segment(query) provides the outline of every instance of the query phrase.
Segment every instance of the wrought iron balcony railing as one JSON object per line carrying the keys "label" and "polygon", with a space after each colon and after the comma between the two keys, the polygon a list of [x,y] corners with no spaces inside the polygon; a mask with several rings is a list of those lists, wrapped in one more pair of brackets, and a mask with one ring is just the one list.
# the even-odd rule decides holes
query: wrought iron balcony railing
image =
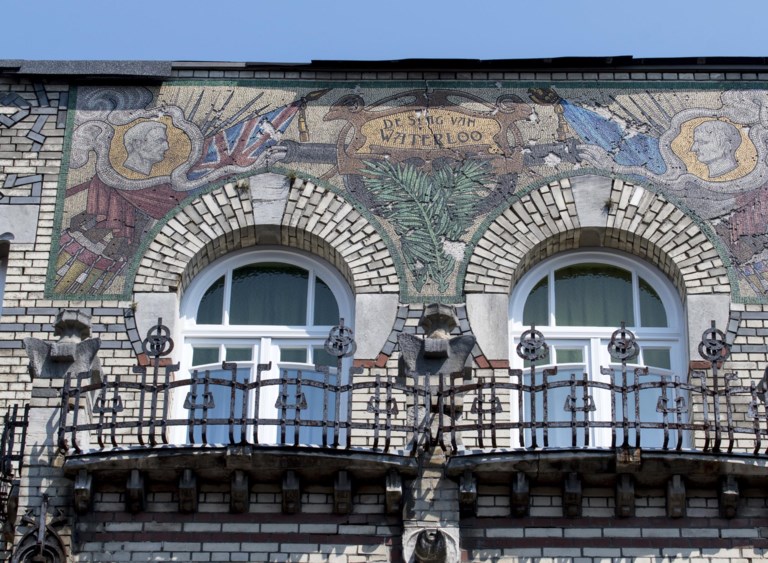
{"label": "wrought iron balcony railing", "polygon": [[61,449],[76,452],[133,446],[150,447],[165,445],[215,445],[316,446],[335,449],[356,447],[385,452],[402,451],[409,437],[420,434],[421,420],[399,416],[408,401],[423,401],[425,391],[397,379],[378,376],[352,380],[361,370],[348,368],[345,358],[352,355],[355,346],[349,329],[342,324],[331,331],[324,349],[338,360],[335,368],[327,366],[280,368],[278,377],[264,375],[272,366],[261,364],[246,368],[226,361],[219,369],[195,370],[186,378],[178,378],[178,365],[164,365],[163,359],[174,348],[167,329],[159,322],[144,342],[144,350],[151,359],[151,368],[137,367],[129,377],[107,377],[93,384],[89,374],[66,374],[62,392],[61,413],[58,431],[58,442]]}
{"label": "wrought iron balcony railing", "polygon": [[338,357],[337,367],[281,368],[278,376],[266,376],[269,366],[240,367],[233,362],[178,379],[178,366],[161,366],[161,360],[172,347],[160,324],[144,346],[152,358],[151,371],[141,367],[129,378],[112,377],[92,384],[89,375],[67,375],[63,391],[59,435],[59,447],[78,453],[130,446],[199,445],[313,446],[331,449],[358,449],[411,456],[423,447],[439,446],[454,455],[492,448],[497,450],[588,449],[638,448],[663,451],[690,451],[768,455],[768,413],[764,402],[768,381],[740,384],[734,373],[723,373],[721,366],[731,352],[722,332],[713,327],[706,332],[699,350],[710,367],[687,376],[659,372],[633,364],[639,345],[631,332],[622,326],[608,344],[613,363],[591,378],[580,365],[543,366],[547,345],[543,335],[533,327],[522,335],[517,351],[530,365],[526,370],[509,370],[507,377],[485,377],[466,383],[455,374],[403,378],[379,375],[365,377],[357,371],[346,369],[343,359],[350,351],[330,340],[326,348]]}
{"label": "wrought iron balcony railing", "polygon": [[[80,453],[87,450],[132,446],[193,445],[238,445],[317,446],[336,449],[348,449],[355,446],[386,452],[403,448],[409,436],[420,433],[419,422],[398,416],[400,406],[424,392],[390,378],[376,377],[368,381],[337,384],[330,381],[329,370],[282,369],[278,378],[266,379],[261,375],[269,366],[259,365],[252,380],[245,382],[236,363],[224,363],[221,370],[194,371],[189,378],[171,380],[168,372],[148,382],[105,378],[101,383],[82,385],[89,377],[68,377],[62,397],[63,408],[67,411],[59,426],[59,446]],[[355,403],[358,396],[369,397],[364,406]],[[174,401],[180,402],[184,416],[172,416],[180,410]]]}
{"label": "wrought iron balcony railing", "polygon": [[10,513],[14,513],[14,509],[9,509],[9,504],[13,495],[14,484],[21,476],[29,417],[29,405],[20,408],[18,404],[11,406],[3,417],[2,435],[0,439],[0,524],[4,524]]}

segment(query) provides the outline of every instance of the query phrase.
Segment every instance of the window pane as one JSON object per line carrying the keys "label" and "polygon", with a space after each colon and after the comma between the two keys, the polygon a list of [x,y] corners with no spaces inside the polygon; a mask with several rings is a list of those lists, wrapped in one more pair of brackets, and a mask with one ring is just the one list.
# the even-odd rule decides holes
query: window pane
{"label": "window pane", "polygon": [[670,350],[667,348],[647,348],[643,350],[643,359],[646,366],[659,368],[669,370],[671,370]]}
{"label": "window pane", "polygon": [[540,280],[529,294],[524,308],[523,319],[523,325],[528,326],[535,325],[544,326],[549,324],[548,313],[548,277],[546,276]]}
{"label": "window pane", "polygon": [[337,357],[330,354],[326,351],[324,347],[318,346],[313,347],[313,364],[318,365],[334,367],[334,369],[337,365]]}
{"label": "window pane", "polygon": [[581,264],[560,269],[555,272],[555,305],[556,325],[561,326],[597,326],[616,327],[624,320],[630,327],[634,325],[631,273],[622,269],[602,264]]}
{"label": "window pane", "polygon": [[252,348],[248,347],[246,348],[226,347],[226,357],[227,361],[234,362],[251,361],[252,357]]}
{"label": "window pane", "polygon": [[[527,369],[523,374],[524,385],[534,387],[530,393],[526,393],[523,403],[524,419],[536,423],[546,423],[547,428],[548,447],[572,447],[571,413],[565,409],[572,391],[568,384],[573,374],[579,382],[587,367],[582,365],[559,370],[557,374],[545,375],[545,370],[537,369],[533,382]],[[577,386],[573,407],[581,408],[585,406],[585,393],[582,386]],[[535,430],[538,448],[544,446],[544,430],[543,425]],[[532,443],[531,429],[524,431],[524,445],[529,447]],[[578,429],[576,446],[583,446],[585,433],[583,429]],[[583,410],[577,410],[576,417],[579,422],[584,421],[589,415]],[[531,411],[535,405],[535,418]]]}
{"label": "window pane", "polygon": [[280,348],[280,362],[307,363],[307,352],[306,348]]}
{"label": "window pane", "polygon": [[314,325],[329,325],[334,326],[338,324],[339,320],[339,309],[335,298],[329,287],[320,279],[316,277],[315,285]]}
{"label": "window pane", "polygon": [[222,324],[223,297],[224,287],[224,278],[223,276],[210,286],[202,298],[199,305],[196,320],[197,324]]}
{"label": "window pane", "polygon": [[558,364],[565,363],[584,363],[583,348],[556,348],[556,361]]}
{"label": "window pane", "polygon": [[[540,366],[545,365],[551,363],[551,347],[545,350],[543,356],[536,361],[536,365]],[[530,360],[524,359],[524,367],[529,368],[532,364]]]}
{"label": "window pane", "polygon": [[218,347],[195,347],[193,350],[192,366],[197,366],[209,364],[215,364],[219,362],[219,351]]}
{"label": "window pane", "polygon": [[[245,413],[244,408],[246,404],[244,390],[233,385],[232,373],[228,370],[211,370],[207,372],[198,372],[197,377],[197,385],[188,387],[183,407],[188,411],[192,411],[192,417],[199,421],[206,420],[206,442],[210,444],[224,444],[229,443],[229,418],[241,419]],[[195,424],[193,431],[193,438],[192,443],[203,443],[203,426]],[[251,370],[241,369],[237,372],[235,382],[246,383],[249,379]],[[237,444],[241,439],[242,425],[237,424],[234,428],[234,439]],[[230,408],[234,394],[234,412]],[[206,392],[205,380],[207,374],[208,380],[208,386]]]}
{"label": "window pane", "polygon": [[[276,405],[278,418],[285,417],[286,425],[286,443],[292,443],[298,430],[300,444],[318,444],[322,442],[323,430],[319,424],[306,424],[309,420],[318,423],[324,420],[323,415],[325,411],[325,419],[332,423],[335,417],[337,394],[332,391],[327,391],[309,382],[323,383],[326,379],[326,375],[312,370],[296,369],[281,369],[279,396]],[[327,375],[329,385],[336,385],[336,374],[331,373]],[[293,423],[298,416],[306,425]],[[332,430],[328,429],[327,437],[332,440]]]}
{"label": "window pane", "polygon": [[233,271],[231,304],[230,305],[230,325],[306,325],[306,319],[308,272],[295,266],[273,263],[260,263],[239,268]]}
{"label": "window pane", "polygon": [[639,299],[640,303],[641,325],[645,327],[664,327],[668,326],[667,321],[666,312],[660,298],[654,288],[643,279],[639,278],[639,284],[640,294]]}

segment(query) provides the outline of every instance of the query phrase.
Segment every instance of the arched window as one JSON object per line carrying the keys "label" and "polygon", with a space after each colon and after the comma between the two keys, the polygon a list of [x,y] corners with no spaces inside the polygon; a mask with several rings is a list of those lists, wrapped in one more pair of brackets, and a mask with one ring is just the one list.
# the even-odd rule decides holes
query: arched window
{"label": "arched window", "polygon": [[[238,362],[238,380],[244,382],[254,380],[257,365],[271,363],[271,369],[261,374],[262,380],[278,378],[282,374],[294,378],[300,369],[305,380],[322,380],[323,374],[314,371],[315,365],[328,366],[335,384],[337,359],[325,351],[324,344],[330,330],[342,317],[348,327],[353,325],[353,297],[345,281],[335,269],[305,253],[281,250],[259,250],[235,253],[211,264],[191,283],[182,301],[181,316],[184,349],[181,375],[208,370],[212,377],[231,378],[231,374],[221,369],[221,362]],[[307,402],[301,413],[302,420],[322,420],[322,392],[316,387],[308,386],[300,392],[301,398],[292,397],[285,401],[291,405]],[[275,419],[279,392],[296,394],[295,390],[280,389],[269,385],[259,397],[259,417]],[[230,388],[213,385],[210,391],[215,407],[207,413],[208,418],[227,417],[230,405]],[[319,428],[301,428],[300,443],[319,443],[322,435]],[[207,443],[228,442],[227,427],[209,429],[206,438]],[[255,400],[244,400],[239,393],[235,401],[234,417],[243,417],[242,404],[253,411]],[[275,429],[261,429],[260,441],[269,441],[270,430],[274,436]],[[185,416],[184,406],[180,397],[175,406],[178,416]],[[254,417],[256,412],[248,412],[245,416]]]}
{"label": "arched window", "polygon": [[[579,382],[585,376],[592,381],[610,382],[610,376],[601,372],[601,368],[618,367],[607,349],[612,333],[624,323],[633,332],[640,347],[639,355],[631,360],[632,365],[649,367],[649,374],[639,376],[640,382],[658,380],[663,374],[671,381],[676,375],[684,380],[687,374],[686,365],[684,317],[680,301],[671,283],[654,268],[630,256],[614,252],[581,251],[557,256],[543,262],[526,273],[515,288],[510,302],[509,321],[512,366],[529,373],[528,365],[514,352],[522,333],[533,325],[545,336],[550,351],[541,364],[541,369],[557,366],[557,375],[548,378],[548,384],[568,381],[573,374]],[[607,421],[621,416],[621,403],[612,416],[610,391],[592,388],[593,405],[574,405],[569,400],[570,388],[566,384],[546,391],[549,421],[564,422],[572,419],[567,406],[594,408],[589,413],[592,421]],[[650,388],[641,391],[639,398],[640,419],[648,422],[658,421],[661,415],[657,411],[659,390]],[[571,445],[571,429],[561,428],[549,432],[550,446]],[[611,432],[607,428],[591,430],[591,444],[605,445]],[[660,430],[647,429],[642,431],[642,443],[648,446],[661,442]],[[634,419],[634,394],[627,409]],[[543,391],[536,399],[543,404]],[[530,416],[525,411],[515,416]],[[634,443],[634,432],[629,440]]]}

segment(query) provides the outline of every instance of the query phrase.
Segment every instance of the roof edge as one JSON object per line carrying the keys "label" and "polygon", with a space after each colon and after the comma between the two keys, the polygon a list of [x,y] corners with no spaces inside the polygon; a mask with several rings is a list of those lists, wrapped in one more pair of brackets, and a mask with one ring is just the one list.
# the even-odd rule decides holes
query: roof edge
{"label": "roof edge", "polygon": [[24,60],[20,59],[0,60],[0,74],[25,75],[68,76],[84,78],[105,78],[110,77],[152,79],[171,78],[176,70],[222,70],[348,72],[412,71],[417,72],[529,72],[533,71],[552,72],[578,71],[583,72],[728,72],[743,71],[768,72],[768,57],[686,57],[664,58],[635,58],[631,56],[609,56],[604,57],[575,57],[483,60],[479,59],[407,59],[370,61],[348,60],[316,60],[296,63],[276,62],[180,61],[94,60]]}

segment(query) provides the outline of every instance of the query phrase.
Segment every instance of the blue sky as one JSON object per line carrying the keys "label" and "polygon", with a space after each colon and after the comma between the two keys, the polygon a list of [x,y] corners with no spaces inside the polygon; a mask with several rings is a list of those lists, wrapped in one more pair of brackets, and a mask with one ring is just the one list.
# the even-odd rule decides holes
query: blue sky
{"label": "blue sky", "polygon": [[637,57],[731,56],[768,56],[764,29],[768,15],[768,3],[764,0],[643,0],[524,0],[385,0],[381,2],[340,0],[286,0],[269,3],[257,0],[63,0],[0,0],[0,59],[119,59],[281,62],[340,59],[379,60],[410,58],[477,58],[484,59],[631,55]]}

